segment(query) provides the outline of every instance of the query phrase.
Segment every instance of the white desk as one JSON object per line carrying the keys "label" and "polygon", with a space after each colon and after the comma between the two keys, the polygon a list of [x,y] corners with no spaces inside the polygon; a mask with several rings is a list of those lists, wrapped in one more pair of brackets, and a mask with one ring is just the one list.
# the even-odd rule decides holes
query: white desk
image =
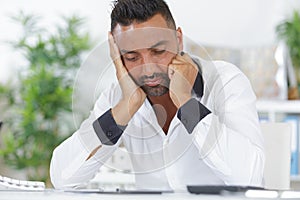
{"label": "white desk", "polygon": [[[47,190],[45,191],[37,192],[15,191],[0,191],[0,200],[124,200],[128,199],[133,200],[150,200],[148,199],[155,200],[192,200],[196,199],[209,200],[216,200],[227,199],[242,200],[249,199],[242,195],[227,195],[223,196],[215,195],[198,195],[186,193],[176,193],[154,194],[110,194],[88,193],[77,193],[65,192],[57,190]],[[255,198],[258,199],[266,200],[266,198]]]}

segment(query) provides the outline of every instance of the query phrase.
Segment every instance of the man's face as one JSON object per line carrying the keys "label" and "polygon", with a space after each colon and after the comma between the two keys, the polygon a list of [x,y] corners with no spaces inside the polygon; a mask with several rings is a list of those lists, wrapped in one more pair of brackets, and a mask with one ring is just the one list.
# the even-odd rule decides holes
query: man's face
{"label": "man's face", "polygon": [[129,73],[136,83],[137,84],[142,87],[146,94],[150,96],[160,96],[168,92],[170,80],[168,76],[168,66],[177,53],[182,50],[182,35],[180,29],[174,30],[169,28],[164,18],[159,13],[147,21],[142,23],[135,23],[135,22],[128,26],[123,26],[117,25],[113,32],[114,37],[121,54],[123,62]]}

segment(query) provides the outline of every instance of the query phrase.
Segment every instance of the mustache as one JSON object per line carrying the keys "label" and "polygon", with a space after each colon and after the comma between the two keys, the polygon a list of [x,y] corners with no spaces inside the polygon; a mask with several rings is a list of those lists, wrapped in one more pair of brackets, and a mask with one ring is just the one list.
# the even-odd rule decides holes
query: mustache
{"label": "mustache", "polygon": [[146,81],[148,80],[152,80],[158,78],[159,78],[169,81],[169,79],[168,74],[164,73],[154,73],[150,76],[145,75],[139,78],[139,83],[143,83],[142,84]]}

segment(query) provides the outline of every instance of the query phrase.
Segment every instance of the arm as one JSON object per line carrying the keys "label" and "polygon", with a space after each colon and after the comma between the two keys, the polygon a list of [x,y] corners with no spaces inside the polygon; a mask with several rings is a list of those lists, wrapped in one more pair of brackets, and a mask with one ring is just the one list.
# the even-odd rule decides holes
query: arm
{"label": "arm", "polygon": [[97,119],[97,116],[102,116],[110,106],[108,102],[108,97],[104,92],[97,101],[92,112],[90,114],[88,118],[82,123],[80,127],[75,133],[56,148],[53,153],[50,166],[50,174],[52,183],[55,188],[60,188],[71,187],[83,184],[87,182],[92,179],[106,160],[109,159],[118,146],[120,142],[115,145],[111,146],[107,145],[103,145],[99,139],[92,125]]}
{"label": "arm", "polygon": [[141,88],[136,85],[130,76],[126,68],[124,67],[119,50],[117,46],[111,33],[109,32],[108,36],[109,40],[110,50],[110,55],[114,63],[116,70],[116,75],[120,85],[122,92],[122,97],[118,104],[112,109],[112,114],[117,124],[123,126],[127,125],[132,117],[142,105],[146,97],[146,95]]}
{"label": "arm", "polygon": [[[213,78],[218,77],[213,81],[207,81],[207,90],[211,95],[203,101],[208,106],[211,113],[202,118],[198,116],[198,123],[188,118],[191,115],[196,115],[201,116],[205,107],[202,103],[198,102],[198,104],[188,102],[180,108],[183,118],[189,119],[192,123],[188,125],[183,123],[187,130],[195,136],[195,143],[199,150],[199,154],[206,164],[228,185],[248,185],[261,186],[264,166],[264,158],[263,141],[259,126],[255,102],[256,98],[246,77],[234,67],[223,63],[218,63],[226,65],[224,69],[229,68],[230,73],[222,72],[216,75],[207,77]],[[191,114],[191,110],[195,112]],[[215,66],[208,66],[213,68]]]}
{"label": "arm", "polygon": [[93,178],[101,166],[113,153],[119,144],[120,138],[128,122],[144,101],[146,97],[145,93],[132,80],[122,62],[118,48],[113,39],[113,36],[109,33],[110,54],[115,66],[120,87],[122,92],[118,102],[113,106],[108,99],[113,99],[103,94],[97,101],[93,111],[88,118],[81,124],[80,129],[76,131],[73,135],[56,148],[53,153],[50,168],[51,180],[55,188],[70,187],[78,185],[88,181]]}

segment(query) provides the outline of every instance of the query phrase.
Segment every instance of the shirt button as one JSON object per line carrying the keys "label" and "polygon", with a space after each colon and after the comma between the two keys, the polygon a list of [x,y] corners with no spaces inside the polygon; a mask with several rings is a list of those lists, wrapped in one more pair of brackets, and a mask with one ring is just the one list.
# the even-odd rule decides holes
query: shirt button
{"label": "shirt button", "polygon": [[107,134],[108,137],[112,137],[113,135],[112,131],[108,131]]}

